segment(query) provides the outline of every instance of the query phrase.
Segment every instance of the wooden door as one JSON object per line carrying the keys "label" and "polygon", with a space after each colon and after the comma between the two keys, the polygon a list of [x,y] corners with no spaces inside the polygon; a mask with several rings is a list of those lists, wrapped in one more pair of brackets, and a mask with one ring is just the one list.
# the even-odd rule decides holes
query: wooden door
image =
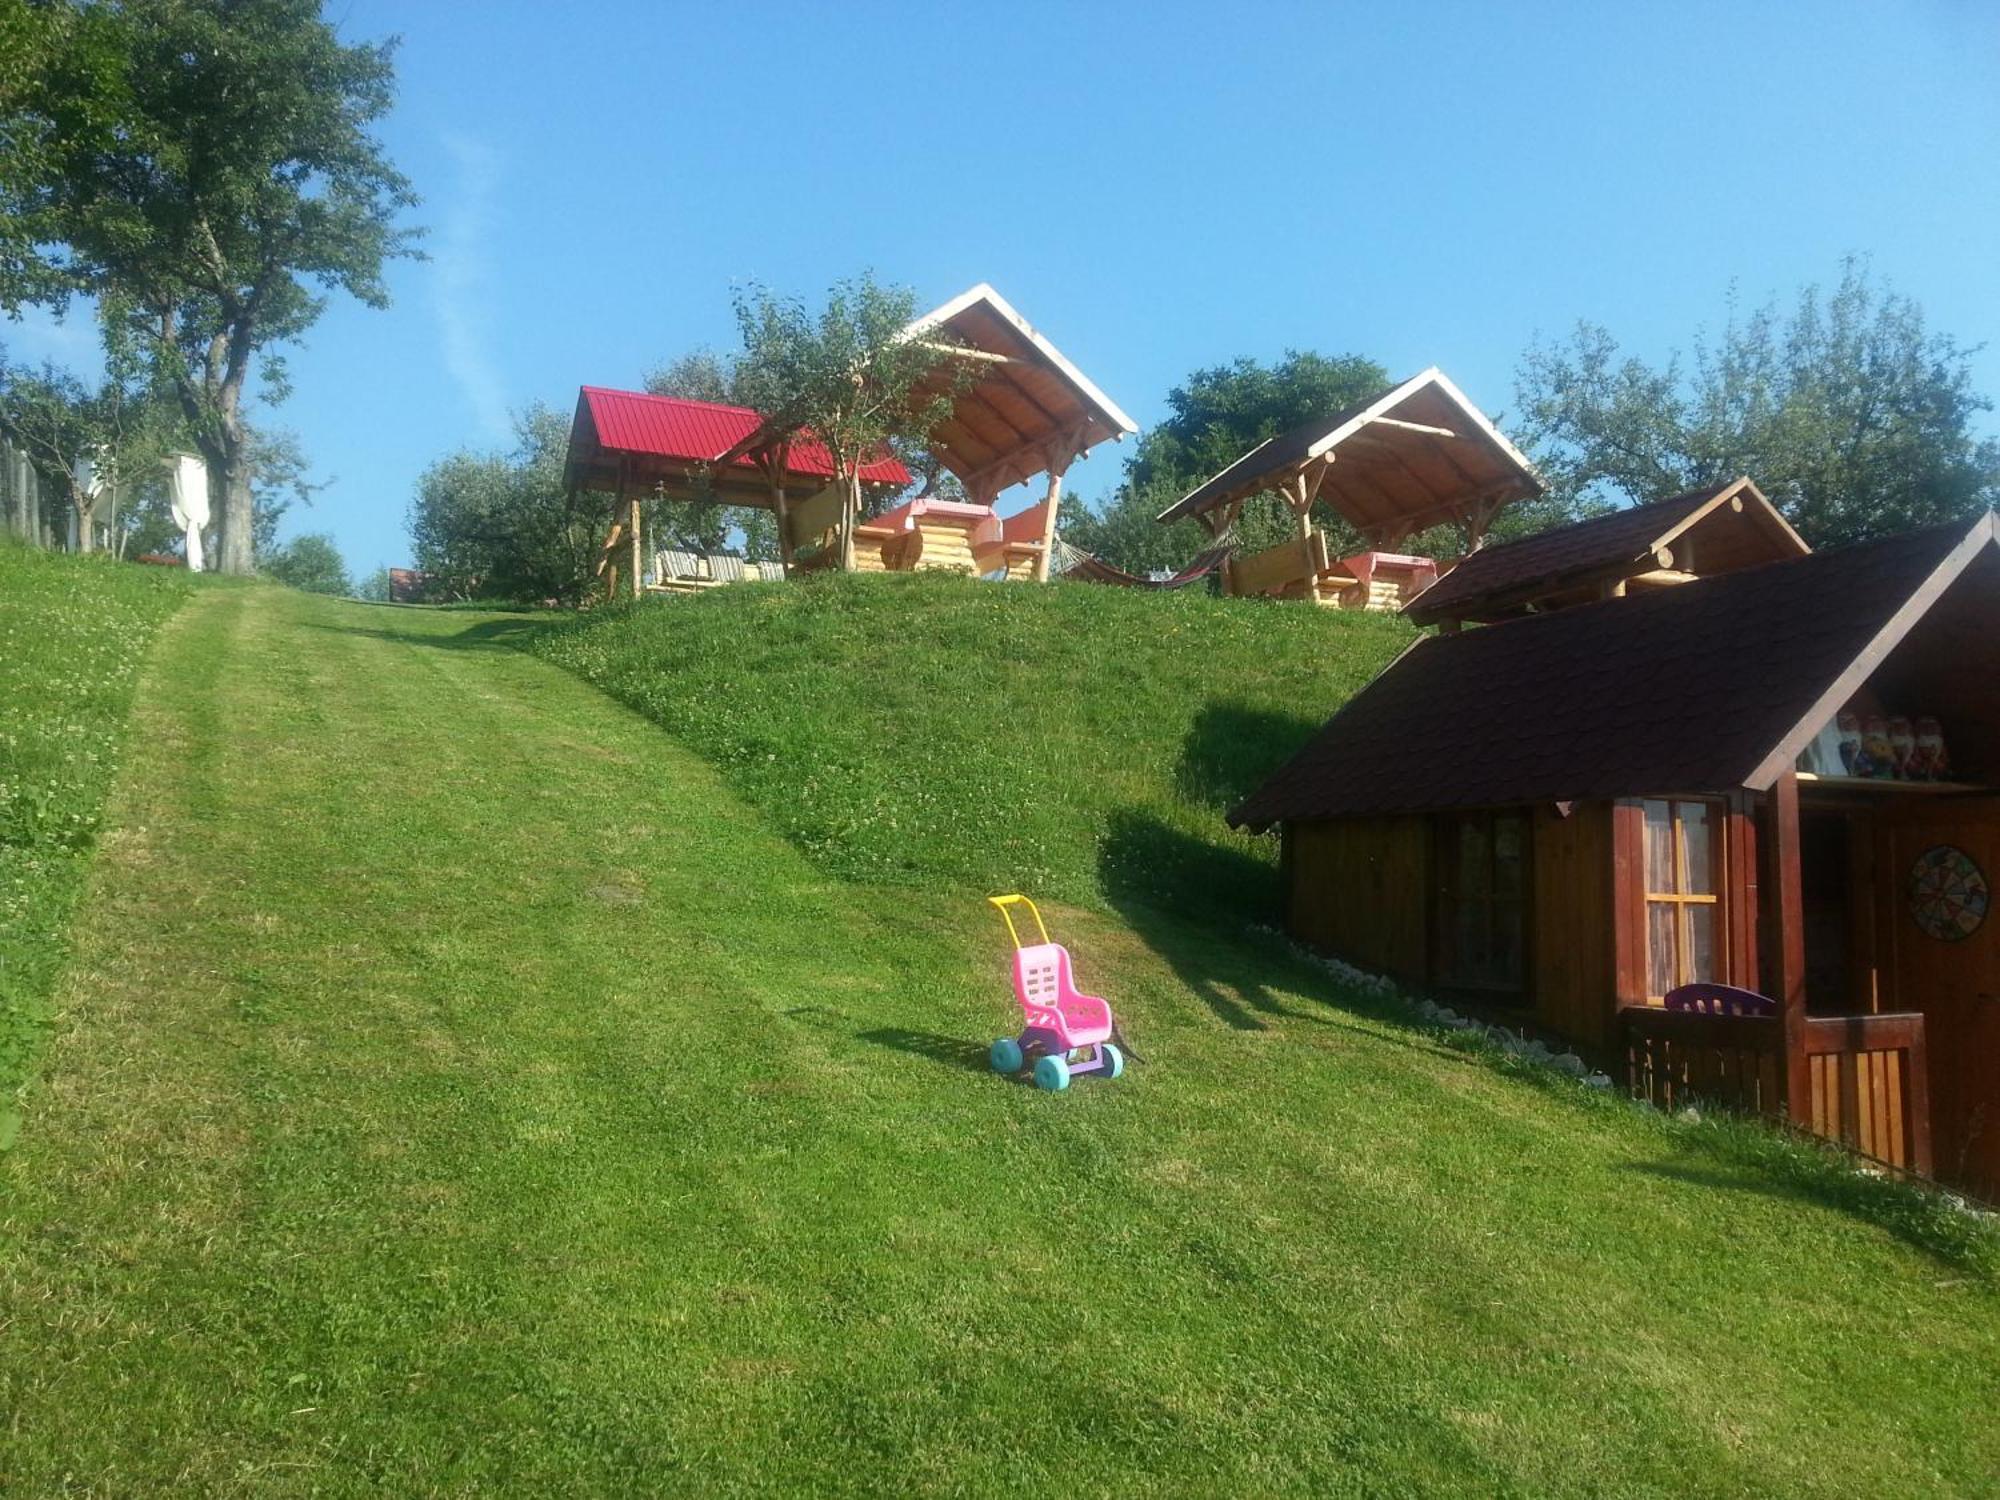
{"label": "wooden door", "polygon": [[1993,886],[2000,881],[2000,797],[1900,796],[1878,816],[1875,865],[1880,1009],[1921,1011],[1925,1019],[1936,1175],[1992,1201],[2000,1201],[2000,914],[1993,911]]}

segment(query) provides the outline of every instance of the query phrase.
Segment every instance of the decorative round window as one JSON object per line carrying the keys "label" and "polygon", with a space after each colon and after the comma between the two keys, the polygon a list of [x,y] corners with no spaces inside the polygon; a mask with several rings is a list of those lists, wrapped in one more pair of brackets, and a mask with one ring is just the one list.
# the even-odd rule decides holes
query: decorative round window
{"label": "decorative round window", "polygon": [[1973,934],[1984,921],[1991,901],[1987,879],[1971,855],[1951,845],[1936,845],[1924,851],[1911,866],[1908,887],[1908,907],[1913,920],[1924,933],[1942,941],[1958,941]]}

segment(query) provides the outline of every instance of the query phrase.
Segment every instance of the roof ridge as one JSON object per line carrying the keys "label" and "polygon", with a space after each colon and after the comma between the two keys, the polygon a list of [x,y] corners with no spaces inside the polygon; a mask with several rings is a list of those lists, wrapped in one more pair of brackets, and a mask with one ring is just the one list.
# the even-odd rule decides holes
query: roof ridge
{"label": "roof ridge", "polygon": [[1667,496],[1649,500],[1634,501],[1570,523],[1502,541],[1482,548],[1461,561],[1469,561],[1472,556],[1489,555],[1526,544],[1624,518],[1642,511],[1700,498],[1705,499],[1737,483],[1742,475],[1708,485],[1692,487]]}
{"label": "roof ridge", "polygon": [[664,395],[656,393],[585,384],[581,388],[584,392],[641,399],[685,406],[697,406],[709,409],[747,415],[761,420],[761,414],[754,408],[739,403],[711,401],[697,398]]}
{"label": "roof ridge", "polygon": [[1662,601],[1697,597],[1686,592],[1734,582],[1771,569],[1848,558],[1860,551],[1913,542],[1935,534],[1967,535],[1989,512],[1967,519],[1950,520],[1789,557],[1775,558],[1720,573],[1701,575],[1671,588],[1582,601],[1557,609],[1532,612],[1459,631],[1436,635],[1437,640],[1467,640],[1497,628],[1523,625],[1530,622],[1553,620],[1615,606],[1627,611]]}

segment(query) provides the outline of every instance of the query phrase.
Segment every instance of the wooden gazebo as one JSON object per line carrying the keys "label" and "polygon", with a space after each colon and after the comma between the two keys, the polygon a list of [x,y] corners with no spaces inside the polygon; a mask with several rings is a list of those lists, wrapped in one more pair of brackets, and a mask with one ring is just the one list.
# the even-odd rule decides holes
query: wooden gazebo
{"label": "wooden gazebo", "polygon": [[[808,435],[745,450],[742,445],[762,427],[761,417],[750,408],[590,386],[580,389],[568,445],[563,482],[568,493],[597,492],[614,496],[613,520],[601,568],[607,579],[607,593],[616,595],[621,559],[628,559],[630,593],[640,594],[644,563],[640,504],[648,496],[683,502],[712,500],[773,510],[778,515],[782,557],[790,563],[791,501],[826,491],[836,468],[827,449]],[[890,492],[908,485],[912,477],[902,462],[886,455],[861,467],[862,484]]]}
{"label": "wooden gazebo", "polygon": [[[1040,478],[1045,481],[1037,537],[1015,536],[1009,571],[1020,565],[1037,580],[1046,580],[1059,515],[1062,479],[1070,465],[1099,443],[1136,433],[1137,427],[1125,413],[989,285],[981,283],[910,323],[905,337],[934,341],[954,359],[970,360],[980,368],[977,380],[954,400],[952,414],[929,434],[928,448],[964,488],[971,503],[991,507],[1003,489]],[[1035,547],[1030,564],[1021,549]]]}
{"label": "wooden gazebo", "polygon": [[1252,556],[1233,558],[1224,573],[1228,592],[1328,600],[1334,591],[1355,586],[1354,573],[1329,554],[1325,536],[1313,527],[1310,507],[1323,500],[1358,531],[1369,550],[1390,551],[1412,534],[1449,521],[1465,529],[1468,548],[1477,549],[1497,511],[1510,502],[1540,494],[1544,486],[1532,464],[1437,368],[1431,368],[1369,400],[1264,441],[1160,514],[1161,524],[1195,516],[1218,539],[1232,527],[1247,501],[1260,494],[1275,494],[1297,516],[1298,538]]}

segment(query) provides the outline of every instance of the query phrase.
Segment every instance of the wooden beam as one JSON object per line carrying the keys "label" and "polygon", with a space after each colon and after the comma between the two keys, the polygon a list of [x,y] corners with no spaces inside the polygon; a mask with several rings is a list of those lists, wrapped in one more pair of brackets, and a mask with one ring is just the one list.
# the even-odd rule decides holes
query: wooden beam
{"label": "wooden beam", "polygon": [[1087,424],[1081,424],[1064,438],[1046,445],[1044,451],[1048,481],[1045,499],[1046,509],[1040,541],[1040,551],[1033,564],[1033,575],[1036,582],[1045,582],[1049,580],[1063,480],[1066,470],[1078,455],[1077,449],[1087,434]]}
{"label": "wooden beam", "polygon": [[1644,886],[1644,816],[1641,802],[1631,800],[1616,802],[1612,809],[1611,891],[1613,918],[1614,1012],[1621,1006],[1646,1006],[1647,1000],[1646,912]]}
{"label": "wooden beam", "polygon": [[1692,572],[1669,568],[1656,568],[1634,574],[1618,581],[1624,586],[1671,586],[1697,581],[1700,575]]}
{"label": "wooden beam", "polygon": [[641,495],[633,493],[630,500],[630,595],[635,600],[643,596],[643,503]]}
{"label": "wooden beam", "polygon": [[1212,538],[1219,539],[1235,524],[1245,503],[1244,499],[1239,498],[1225,505],[1195,513],[1195,518],[1210,534]]}
{"label": "wooden beam", "polygon": [[1016,357],[995,351],[982,350],[964,346],[947,344],[917,339],[915,346],[949,358],[999,365],[1006,365],[1024,363]]}
{"label": "wooden beam", "polygon": [[[1306,556],[1311,559],[1314,530],[1310,510],[1309,498],[1297,510],[1297,523],[1300,542]],[[1308,598],[1317,604],[1322,597],[1318,570],[1314,569],[1307,574],[1306,589]],[[1299,486],[1302,496],[1306,493],[1305,481],[1302,476]]]}
{"label": "wooden beam", "polygon": [[1380,425],[1422,434],[1451,439],[1455,439],[1461,436],[1450,429],[1381,416],[1368,418],[1370,425]]}
{"label": "wooden beam", "polygon": [[1782,1025],[1784,1044],[1784,1084],[1787,1117],[1800,1126],[1810,1126],[1810,1085],[1806,1057],[1805,942],[1802,885],[1798,783],[1796,771],[1786,770],[1773,785],[1770,798],[1769,860],[1764,887],[1770,897],[1773,989]]}

